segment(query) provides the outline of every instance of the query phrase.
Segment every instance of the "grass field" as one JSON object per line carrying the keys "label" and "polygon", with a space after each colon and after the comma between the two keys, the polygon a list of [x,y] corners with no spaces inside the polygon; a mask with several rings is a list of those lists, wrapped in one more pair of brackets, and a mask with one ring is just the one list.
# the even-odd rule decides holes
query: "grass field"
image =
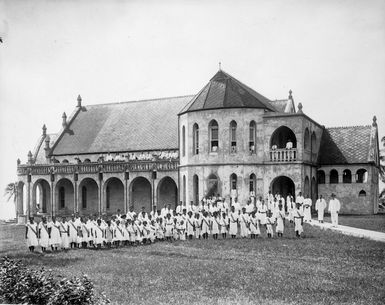
{"label": "grass field", "polygon": [[[367,215],[363,216],[359,215],[348,215],[350,216],[344,215],[340,215],[339,218],[339,224],[342,225],[354,227],[364,229],[377,231],[381,232],[385,232],[385,214],[379,214],[377,215]],[[331,222],[330,217],[325,217],[325,221],[327,222]],[[316,217],[312,217],[315,218],[316,220]]]}
{"label": "grass field", "polygon": [[328,230],[324,231],[305,224],[305,238],[299,240],[295,238],[291,227],[287,228],[285,239],[275,239],[260,238],[256,240],[245,239],[229,240],[197,240],[171,243],[160,242],[153,245],[109,250],[75,250],[43,255],[39,253],[30,254],[25,247],[24,226],[8,225],[0,225],[0,257],[5,255],[18,258],[31,267],[43,266],[55,273],[69,277],[86,273],[99,289],[103,290],[113,303],[120,304],[277,304],[383,304],[385,297],[385,244],[342,235]]}

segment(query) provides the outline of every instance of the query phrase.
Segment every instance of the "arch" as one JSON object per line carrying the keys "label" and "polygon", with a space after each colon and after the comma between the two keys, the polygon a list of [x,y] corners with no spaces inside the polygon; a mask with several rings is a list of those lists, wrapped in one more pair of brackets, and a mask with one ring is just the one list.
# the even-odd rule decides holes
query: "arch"
{"label": "arch", "polygon": [[51,200],[51,189],[50,185],[48,181],[44,179],[39,179],[33,184],[32,191],[32,206],[26,208],[29,209],[34,214],[36,210],[37,211],[41,213],[52,213]]}
{"label": "arch", "polygon": [[318,184],[325,184],[326,180],[325,182],[326,179],[325,176],[325,172],[322,170],[318,170],[317,172],[317,176]]}
{"label": "arch", "polygon": [[146,212],[150,212],[152,209],[152,189],[151,184],[149,180],[141,176],[140,176],[138,177],[137,177],[131,182],[130,187],[130,191],[131,205],[134,209],[137,212],[141,211],[142,207],[144,207],[146,211]]}
{"label": "arch", "polygon": [[219,147],[219,129],[218,124],[216,120],[212,120],[209,124],[209,144],[210,152],[217,152]]}
{"label": "arch", "polygon": [[193,175],[193,200],[194,204],[197,204],[199,201],[199,180],[198,175],[194,174],[196,175]]}
{"label": "arch", "polygon": [[182,156],[185,156],[186,148],[186,141],[185,126],[182,126]]}
{"label": "arch", "polygon": [[88,214],[99,213],[99,188],[98,184],[94,179],[87,177],[80,181],[78,189],[78,193],[82,195],[79,196],[79,206],[78,204],[79,213],[83,215]]}
{"label": "arch", "polygon": [[64,159],[63,158],[62,163],[67,164],[70,162],[66,159]]}
{"label": "arch", "polygon": [[309,198],[310,196],[310,181],[308,176],[306,176],[304,182],[304,196],[305,198]]}
{"label": "arch", "polygon": [[304,149],[310,150],[308,149],[312,148],[310,146],[310,133],[308,128],[306,126],[304,134]]}
{"label": "arch", "polygon": [[199,126],[196,122],[193,126],[193,155],[195,155],[199,154]]}
{"label": "arch", "polygon": [[254,194],[255,197],[256,191],[256,176],[253,172],[249,177],[249,190],[250,194]]}
{"label": "arch", "polygon": [[212,196],[217,194],[220,193],[219,190],[219,180],[217,176],[213,173],[212,173],[208,176],[207,185],[207,191],[208,189],[206,196]]}
{"label": "arch", "polygon": [[73,184],[70,180],[66,178],[62,178],[56,183],[55,192],[56,203],[57,209],[54,210],[58,212],[58,213],[63,214],[72,214],[74,211],[74,188]]}
{"label": "arch", "polygon": [[330,179],[329,183],[332,184],[338,184],[339,182],[338,175],[338,171],[334,169],[333,168],[330,172]]}
{"label": "arch", "polygon": [[366,197],[366,191],[364,190],[362,190],[360,191],[358,196],[361,197]]}
{"label": "arch", "polygon": [[236,153],[237,149],[237,124],[233,119],[230,123],[230,153]]}
{"label": "arch", "polygon": [[105,193],[104,200],[105,198],[104,206],[107,213],[108,214],[113,214],[119,209],[124,212],[124,185],[122,181],[118,178],[114,177],[110,177],[112,178],[107,179],[104,184],[104,195]]}
{"label": "arch", "polygon": [[187,192],[186,187],[187,189],[186,177],[187,176],[183,175],[183,194],[182,199],[184,204],[185,203],[187,199]]}
{"label": "arch", "polygon": [[294,133],[291,129],[286,126],[282,126],[278,128],[273,132],[273,133],[270,140],[270,147],[276,146],[279,149],[284,149],[286,146],[287,142],[289,142],[289,139],[293,144],[293,148],[297,148],[297,142],[296,137]]}
{"label": "arch", "polygon": [[91,163],[91,160],[87,158],[85,159],[84,159],[83,163]]}
{"label": "arch", "polygon": [[295,198],[295,187],[294,183],[292,179],[286,176],[277,176],[271,183],[270,188],[273,194],[279,194],[285,198],[290,194],[294,196]]}
{"label": "arch", "polygon": [[350,183],[352,182],[352,178],[351,171],[349,169],[345,169],[343,172],[343,176],[342,177],[343,183]]}
{"label": "arch", "polygon": [[249,125],[249,150],[252,154],[256,152],[256,124],[254,120],[252,120]]}
{"label": "arch", "polygon": [[164,204],[171,204],[172,208],[175,209],[177,205],[178,199],[178,191],[177,186],[175,182],[171,177],[167,176],[166,176],[159,181],[157,188],[157,200],[159,207],[163,207]]}
{"label": "arch", "polygon": [[367,182],[368,174],[367,170],[362,168],[360,169],[358,169],[356,173],[356,183],[365,183]]}

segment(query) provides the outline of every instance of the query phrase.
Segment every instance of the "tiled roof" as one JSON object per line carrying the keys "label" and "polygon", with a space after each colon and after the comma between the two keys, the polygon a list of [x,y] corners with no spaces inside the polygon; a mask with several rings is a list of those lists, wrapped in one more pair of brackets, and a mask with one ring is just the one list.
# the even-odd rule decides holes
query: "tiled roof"
{"label": "tiled roof", "polygon": [[321,141],[319,156],[318,162],[322,165],[342,164],[353,163],[367,163],[373,161],[370,155],[371,138],[372,134],[371,132],[372,126],[353,126],[351,127],[346,127],[326,128],[323,133]]}
{"label": "tiled roof", "polygon": [[148,100],[86,106],[77,114],[53,148],[53,155],[127,151],[157,150],[166,149],[174,149],[178,148],[178,119],[177,115],[182,108],[191,100],[193,96],[185,96]]}
{"label": "tiled roof", "polygon": [[219,70],[209,82],[193,99],[181,112],[180,114],[187,112],[207,109],[230,108],[260,108],[267,109],[271,111],[276,111],[270,100],[255,91],[228,74],[221,70]]}

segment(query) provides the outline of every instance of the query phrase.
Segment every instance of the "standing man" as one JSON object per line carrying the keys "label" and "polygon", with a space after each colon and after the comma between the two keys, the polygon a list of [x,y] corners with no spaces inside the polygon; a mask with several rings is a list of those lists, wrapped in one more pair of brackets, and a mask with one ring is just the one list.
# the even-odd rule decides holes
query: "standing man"
{"label": "standing man", "polygon": [[336,197],[334,193],[332,193],[332,199],[330,200],[328,210],[331,215],[332,227],[337,227],[338,225],[338,214],[340,210],[340,202]]}
{"label": "standing man", "polygon": [[296,205],[299,204],[299,209],[297,206],[297,210],[298,209],[302,212],[303,212],[303,208],[304,198],[302,195],[302,192],[299,192],[299,194],[296,199]]}
{"label": "standing man", "polygon": [[318,219],[319,223],[323,223],[324,211],[326,209],[327,205],[325,200],[322,195],[320,195],[316,202],[315,207],[315,209],[318,213]]}

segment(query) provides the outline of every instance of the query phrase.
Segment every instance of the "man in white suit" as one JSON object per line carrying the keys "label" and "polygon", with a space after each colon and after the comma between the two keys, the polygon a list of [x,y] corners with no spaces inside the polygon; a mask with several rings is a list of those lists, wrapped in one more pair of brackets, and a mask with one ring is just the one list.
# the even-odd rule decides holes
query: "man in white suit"
{"label": "man in white suit", "polygon": [[331,215],[332,228],[333,227],[337,227],[338,225],[338,214],[340,210],[340,202],[336,197],[334,193],[332,193],[332,199],[330,200],[328,210]]}

